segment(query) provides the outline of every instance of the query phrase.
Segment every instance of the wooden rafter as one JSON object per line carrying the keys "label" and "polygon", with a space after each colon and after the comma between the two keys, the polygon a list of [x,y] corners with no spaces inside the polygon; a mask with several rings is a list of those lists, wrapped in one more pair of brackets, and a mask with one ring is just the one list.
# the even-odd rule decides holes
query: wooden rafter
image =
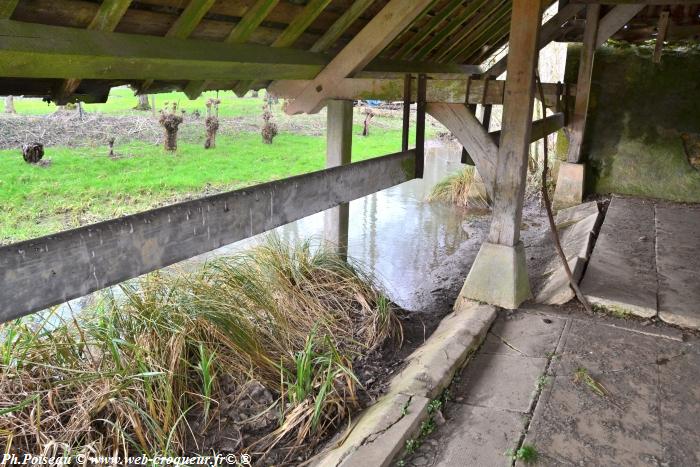
{"label": "wooden rafter", "polygon": [[9,19],[12,15],[16,7],[20,0],[0,0],[0,19]]}
{"label": "wooden rafter", "polygon": [[309,50],[313,52],[324,52],[331,47],[342,35],[367,9],[375,0],[355,0],[352,4],[338,20],[336,20],[330,28],[320,37]]}
{"label": "wooden rafter", "polygon": [[604,43],[638,14],[646,5],[633,4],[631,5],[618,5],[605,15],[600,22],[595,47],[600,47]]}
{"label": "wooden rafter", "polygon": [[486,4],[488,0],[477,0],[467,5],[464,10],[453,18],[448,24],[444,26],[436,33],[434,37],[409,56],[405,57],[414,60],[422,60],[426,57],[438,47],[453,34],[480,8]]}
{"label": "wooden rafter", "polygon": [[[538,45],[538,49],[540,50],[557,38],[563,25],[585,8],[584,5],[570,4],[565,6],[542,26]],[[490,76],[499,76],[505,71],[507,63],[508,55],[502,58],[485,73]]]}
{"label": "wooden rafter", "polygon": [[[271,45],[272,48],[282,48],[291,47],[304,32],[322,12],[330,2],[332,0],[310,0],[299,14],[290,23],[279,36]],[[237,83],[234,89],[237,95],[243,95],[254,85],[256,81],[253,80]]]}
{"label": "wooden rafter", "polygon": [[306,112],[311,113],[318,111],[322,106],[323,101],[339,80],[350,76],[361,69],[381,52],[385,47],[431,4],[433,0],[391,0],[351,41],[346,47],[335,56],[329,64],[299,96],[289,103],[286,111],[291,114]]}
{"label": "wooden rafter", "polygon": [[[105,0],[100,7],[87,29],[91,30],[109,32],[114,31],[126,12],[133,0]],[[63,104],[70,96],[74,94],[81,82],[81,79],[75,78],[71,78],[63,81],[56,93],[56,99],[59,104]]]}
{"label": "wooden rafter", "polygon": [[[170,38],[186,39],[193,32],[212,6],[215,0],[190,0],[190,2],[167,32],[165,37]],[[141,86],[139,90],[139,94],[145,94],[153,83],[153,80],[146,80]]]}
{"label": "wooden rafter", "polygon": [[429,21],[425,26],[420,28],[418,32],[407,41],[393,53],[392,58],[400,59],[404,57],[413,50],[427,37],[454,13],[464,4],[463,0],[452,0]]}
{"label": "wooden rafter", "polygon": [[[223,42],[230,44],[241,44],[247,42],[253,33],[275,7],[279,2],[279,0],[257,0],[246,12],[238,24],[236,24]],[[185,94],[192,99],[197,98],[209,85],[211,81],[193,81],[188,83],[184,90]]]}
{"label": "wooden rafter", "polygon": [[450,40],[441,48],[433,53],[434,61],[452,61],[456,55],[460,53],[464,47],[468,47],[485,33],[494,23],[498,23],[502,21],[508,21],[511,8],[511,3],[503,1],[492,4],[488,9],[485,8],[471,23],[456,34],[450,37]]}

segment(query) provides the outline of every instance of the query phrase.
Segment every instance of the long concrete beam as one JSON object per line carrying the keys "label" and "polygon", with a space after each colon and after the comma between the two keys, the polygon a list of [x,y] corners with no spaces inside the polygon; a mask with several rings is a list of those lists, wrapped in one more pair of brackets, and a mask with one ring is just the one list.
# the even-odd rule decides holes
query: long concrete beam
{"label": "long concrete beam", "polygon": [[20,317],[167,266],[338,205],[404,182],[414,178],[415,151],[412,150],[328,169],[156,209],[6,246],[0,248],[0,323]]}

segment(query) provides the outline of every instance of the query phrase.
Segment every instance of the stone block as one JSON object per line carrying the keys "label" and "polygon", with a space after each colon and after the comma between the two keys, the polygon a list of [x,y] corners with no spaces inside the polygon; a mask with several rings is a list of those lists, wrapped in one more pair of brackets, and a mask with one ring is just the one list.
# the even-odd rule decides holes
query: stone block
{"label": "stone block", "polygon": [[566,162],[561,162],[559,169],[553,202],[553,209],[557,211],[562,209],[581,204],[584,192],[585,170],[585,164],[577,164]]}

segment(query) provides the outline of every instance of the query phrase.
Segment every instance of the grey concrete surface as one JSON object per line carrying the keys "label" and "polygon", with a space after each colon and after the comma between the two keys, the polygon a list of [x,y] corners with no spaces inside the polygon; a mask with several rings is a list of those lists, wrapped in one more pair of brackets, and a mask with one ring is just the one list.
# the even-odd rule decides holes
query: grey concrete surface
{"label": "grey concrete surface", "polygon": [[[633,321],[612,318],[602,315],[588,316],[572,308],[538,306],[540,310],[553,309],[554,313],[533,310],[501,313],[477,353],[450,388],[452,398],[444,410],[446,422],[424,440],[420,448],[405,460],[405,465],[413,467],[449,466],[488,466],[511,465],[512,459],[504,453],[524,444],[531,444],[539,454],[535,465],[598,466],[700,466],[700,389],[697,384],[700,373],[700,336],[687,332],[684,341],[679,339],[678,330],[661,323],[643,326]],[[539,381],[541,390],[532,409],[519,406],[503,407],[491,402],[500,393],[532,383],[531,373],[498,363],[504,359],[547,359],[548,365]],[[601,396],[575,374],[582,368],[605,393]],[[491,400],[478,397],[487,386],[492,390]],[[492,358],[493,365],[484,365],[485,358]]]}
{"label": "grey concrete surface", "polygon": [[659,288],[658,295],[659,317],[666,322],[689,328],[700,329],[700,206],[679,205],[667,203],[661,203],[656,206],[656,256]]}
{"label": "grey concrete surface", "polygon": [[[574,319],[564,336],[551,367],[552,384],[546,386],[538,402],[525,442],[535,446],[539,454],[539,465],[582,465],[599,466],[622,465],[664,465],[691,466],[700,464],[700,390],[696,384],[700,373],[700,341],[692,335],[687,343],[652,336],[584,319]],[[582,380],[576,380],[576,372],[583,368],[590,377],[604,389],[605,395],[598,394]]]}
{"label": "grey concrete surface", "polygon": [[591,303],[619,314],[629,313],[646,318],[655,316],[657,312],[657,288],[654,217],[654,204],[647,200],[613,197],[609,206],[586,272],[581,284],[582,291]]}

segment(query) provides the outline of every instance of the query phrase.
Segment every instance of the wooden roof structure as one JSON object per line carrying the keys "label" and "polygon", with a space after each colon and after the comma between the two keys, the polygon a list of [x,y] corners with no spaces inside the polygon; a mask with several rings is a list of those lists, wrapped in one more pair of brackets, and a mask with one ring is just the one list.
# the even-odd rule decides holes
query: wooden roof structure
{"label": "wooden roof structure", "polygon": [[[69,100],[105,101],[111,87],[128,84],[142,94],[184,89],[190,97],[195,97],[205,90],[232,89],[241,94],[252,88],[264,87],[274,80],[311,80],[362,34],[373,43],[368,53],[348,70],[351,76],[400,76],[406,73],[471,74],[482,71],[477,67],[509,41],[512,0],[405,0],[398,10],[379,20],[390,0],[0,0],[0,94],[40,96],[63,103]],[[670,34],[697,34],[700,26],[699,5],[675,5]],[[579,40],[582,33],[579,23],[585,0],[577,8],[571,7],[568,15],[555,23],[548,40],[566,36],[569,40]],[[650,6],[641,12],[633,30],[624,32],[637,39],[649,36],[662,7]],[[556,0],[547,0],[544,4],[550,6]]]}

